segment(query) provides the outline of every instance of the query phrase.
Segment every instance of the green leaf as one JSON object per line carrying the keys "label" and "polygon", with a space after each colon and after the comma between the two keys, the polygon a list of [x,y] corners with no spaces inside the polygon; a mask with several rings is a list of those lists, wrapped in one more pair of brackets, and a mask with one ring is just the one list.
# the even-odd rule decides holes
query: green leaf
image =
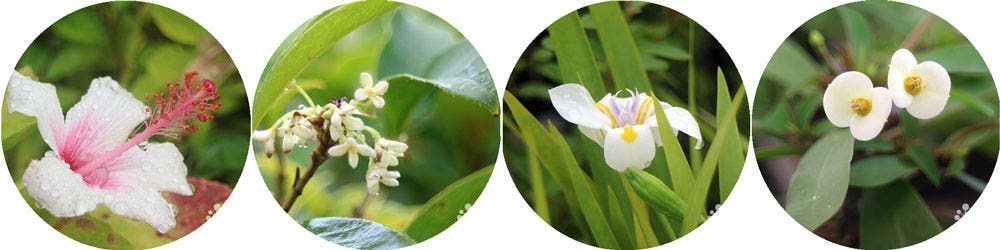
{"label": "green leaf", "polygon": [[570,209],[582,214],[588,227],[598,246],[606,248],[615,248],[619,247],[616,239],[602,208],[597,202],[595,195],[596,191],[589,177],[582,171],[565,140],[557,130],[550,132],[509,92],[505,92],[504,100],[522,133],[525,144],[529,150],[537,153],[542,164],[563,190],[569,203],[578,205],[570,205]]}
{"label": "green leaf", "polygon": [[861,69],[866,61],[867,54],[871,47],[871,40],[872,33],[870,30],[867,19],[861,13],[849,8],[835,8],[843,22],[845,32],[855,53],[854,57],[855,59],[856,68]]}
{"label": "green leaf", "polygon": [[590,14],[593,18],[596,25],[598,36],[617,89],[634,89],[647,90],[651,89],[651,85],[640,57],[639,52],[618,2],[611,1],[594,4],[589,6]]}
{"label": "green leaf", "polygon": [[970,107],[974,110],[978,111],[988,117],[993,117],[997,114],[994,108],[995,105],[991,105],[989,102],[975,97],[967,92],[957,88],[953,88],[950,92],[951,97],[965,104]]}
{"label": "green leaf", "polygon": [[578,82],[584,86],[590,93],[593,98],[599,98],[607,93],[600,71],[594,57],[592,48],[586,33],[582,26],[578,13],[574,11],[561,18],[548,27],[549,32],[563,81],[567,83],[574,82]]}
{"label": "green leaf", "polygon": [[163,35],[176,42],[191,45],[196,45],[201,37],[209,33],[193,20],[178,12],[172,10],[168,8],[157,5],[150,5],[150,13],[154,23]]}
{"label": "green leaf", "polygon": [[858,187],[878,187],[889,183],[916,170],[903,164],[897,156],[876,156],[855,162],[851,167],[850,174],[850,185]]}
{"label": "green leaf", "polygon": [[[453,67],[439,67],[452,70],[455,66],[462,67],[468,66],[466,61],[456,62],[439,59],[441,55],[454,48],[465,40],[444,22],[434,15],[415,8],[405,6],[400,8],[392,15],[391,26],[391,36],[379,56],[378,67],[377,75],[384,76],[399,74],[410,74],[425,77],[432,65],[436,62],[450,63]],[[469,49],[473,55],[463,57],[479,58],[474,49]]]}
{"label": "green leaf", "polygon": [[915,54],[918,61],[933,61],[939,63],[950,73],[988,73],[988,70],[980,55],[972,44],[965,43],[957,44],[936,47],[931,50],[919,52]]}
{"label": "green leaf", "polygon": [[848,188],[850,172],[850,163],[853,156],[854,140],[849,130],[842,129],[831,132],[824,136],[811,147],[800,160],[797,168],[791,178],[786,199],[785,210],[797,221],[808,230],[814,230],[831,217],[839,210],[845,198]]}
{"label": "green leaf", "polygon": [[16,112],[9,112],[7,102],[4,102],[2,106],[2,111],[3,121],[0,128],[2,132],[3,149],[6,151],[14,147],[20,140],[16,139],[24,135],[26,131],[30,131],[32,127],[36,124],[36,119],[32,117]]}
{"label": "green leaf", "polygon": [[87,47],[72,45],[68,45],[60,50],[58,54],[52,59],[52,62],[49,66],[48,71],[41,75],[46,82],[56,82],[75,73],[84,72],[88,71],[94,68],[101,56],[99,51],[95,50],[91,47]]}
{"label": "green leaf", "polygon": [[793,42],[786,41],[781,45],[773,56],[765,69],[764,76],[785,86],[786,90],[790,92],[798,91],[801,87],[817,81],[816,76],[819,72],[820,68],[810,56],[800,45]]}
{"label": "green leaf", "polygon": [[665,214],[668,218],[676,220],[682,220],[687,206],[680,198],[661,181],[656,177],[646,172],[630,167],[625,172],[628,180],[633,189],[640,198],[647,204],[656,209],[661,213]]}
{"label": "green leaf", "polygon": [[[705,156],[704,161],[696,176],[692,195],[690,199],[684,199],[689,208],[685,212],[680,235],[684,235],[692,231],[704,221],[705,205],[712,184],[714,179],[716,170],[724,149],[723,142],[731,133],[737,133],[737,111],[746,103],[745,98],[745,88],[741,85],[734,97],[729,108],[722,118],[717,135],[713,139]],[[737,157],[745,157],[744,153],[739,153]]]}
{"label": "green leaf", "polygon": [[85,8],[74,12],[58,20],[51,28],[56,36],[76,43],[92,45],[99,45],[106,44],[108,36],[98,13],[92,8]]}
{"label": "green leaf", "polygon": [[645,53],[653,54],[654,55],[673,60],[682,61],[686,61],[690,59],[690,54],[685,50],[681,48],[671,44],[664,42],[654,42],[643,40],[639,40],[636,44],[639,50]]}
{"label": "green leaf", "polygon": [[383,110],[387,117],[386,121],[389,127],[388,135],[396,135],[405,130],[410,120],[419,116],[415,111],[421,108],[421,102],[437,96],[443,94],[455,97],[459,100],[469,101],[459,105],[477,105],[494,116],[498,115],[493,108],[496,102],[493,85],[479,82],[473,82],[469,79],[456,78],[444,79],[428,79],[406,74],[390,76],[386,79],[391,85],[383,97],[393,102],[387,102]]}
{"label": "green leaf", "polygon": [[[691,191],[693,187],[695,179],[686,156],[676,136],[669,136],[673,134],[673,130],[669,120],[666,117],[662,105],[653,105],[661,142],[664,154],[666,156],[667,166],[673,190],[680,195],[683,200],[690,200]],[[654,104],[660,102],[654,94]]]}
{"label": "green leaf", "polygon": [[[732,123],[730,130],[734,132],[729,133],[723,142],[723,150],[733,156],[725,157],[720,157],[718,169],[719,175],[719,188],[720,202],[724,202],[734,187],[743,168],[745,158],[739,156],[745,156],[741,138],[738,127],[736,123]],[[721,68],[717,68],[717,103],[716,116],[718,117],[726,114],[732,105],[727,83]],[[717,128],[721,128],[722,124],[722,120],[718,120]]]}
{"label": "green leaf", "polygon": [[129,249],[136,248],[130,241],[113,231],[106,220],[100,219],[88,213],[80,216],[65,218],[57,218],[52,225],[56,230],[70,238],[93,247],[109,249]]}
{"label": "green leaf", "polygon": [[911,185],[903,181],[896,181],[889,185],[865,190],[862,196],[860,222],[860,248],[867,249],[893,249],[907,247],[924,241],[940,233],[942,229],[940,224],[920,195]]}
{"label": "green leaf", "polygon": [[919,145],[911,145],[907,147],[907,153],[920,168],[928,179],[936,186],[940,186],[940,175],[938,167],[936,163],[930,150],[926,148]]}
{"label": "green leaf", "polygon": [[264,116],[272,108],[274,101],[284,88],[304,70],[314,59],[340,39],[358,27],[379,16],[397,7],[400,3],[378,0],[351,3],[325,12],[311,19],[294,31],[279,47],[272,56],[264,70],[257,90],[255,94],[252,112],[253,122],[253,127],[259,126]]}
{"label": "green leaf", "polygon": [[485,187],[494,168],[493,166],[488,166],[470,174],[456,181],[449,185],[426,202],[411,222],[409,226],[405,231],[409,237],[418,242],[424,241],[434,236],[448,228],[457,221],[456,215],[460,210],[467,209],[469,205],[475,202]]}
{"label": "green leaf", "polygon": [[397,249],[416,244],[414,240],[399,232],[376,222],[354,218],[330,217],[316,218],[307,221],[302,225],[309,231],[326,240],[344,247],[359,249]]}

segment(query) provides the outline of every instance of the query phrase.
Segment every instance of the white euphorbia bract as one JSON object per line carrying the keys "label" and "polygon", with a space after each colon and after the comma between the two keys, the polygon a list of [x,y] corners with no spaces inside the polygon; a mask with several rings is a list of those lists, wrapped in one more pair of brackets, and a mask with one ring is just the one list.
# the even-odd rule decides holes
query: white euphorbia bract
{"label": "white euphorbia bract", "polygon": [[918,63],[911,51],[904,49],[900,49],[893,54],[889,67],[888,76],[888,84],[891,97],[896,106],[904,108],[914,117],[921,119],[929,119],[939,114],[944,108],[950,95],[951,82],[947,71],[939,64],[932,61]]}
{"label": "white euphorbia bract", "polygon": [[883,87],[873,87],[873,82],[865,75],[855,70],[838,75],[829,85],[824,93],[823,104],[825,114],[832,124],[838,127],[850,127],[851,134],[858,140],[867,141],[872,139],[880,133],[891,111],[892,102],[887,89]]}
{"label": "white euphorbia bract", "polygon": [[[631,167],[642,169],[648,166],[655,156],[655,149],[661,142],[654,111],[655,100],[644,93],[629,92],[630,96],[622,98],[617,95],[608,94],[598,102],[594,102],[586,88],[578,84],[564,84],[548,90],[553,105],[557,112],[566,120],[577,125],[583,134],[603,147],[605,160],[608,165],[617,171],[622,172]],[[694,118],[687,110],[671,106],[664,102],[659,102],[676,135],[680,131],[698,140],[696,148],[701,148],[702,140],[699,128]]]}
{"label": "white euphorbia bract", "polygon": [[[193,73],[185,77],[185,85],[172,85],[170,96],[180,98],[174,103],[163,103],[164,95],[154,95],[157,106],[152,110],[113,80],[107,77],[97,78],[92,81],[86,94],[64,116],[53,85],[35,81],[16,72],[10,78],[6,101],[11,112],[16,112],[37,118],[38,129],[44,142],[52,149],[40,159],[31,161],[25,170],[22,181],[29,195],[43,208],[58,217],[80,216],[102,204],[115,214],[147,223],[163,234],[176,225],[173,207],[162,197],[162,191],[191,196],[192,192],[186,180],[187,168],[179,151],[172,143],[146,143],[149,137],[158,134],[176,138],[198,130],[187,120],[196,118],[202,122],[212,119],[211,115],[221,104],[211,102],[218,99],[214,84],[206,79],[204,85],[192,86]],[[142,133],[133,133],[140,124],[144,124]]]}

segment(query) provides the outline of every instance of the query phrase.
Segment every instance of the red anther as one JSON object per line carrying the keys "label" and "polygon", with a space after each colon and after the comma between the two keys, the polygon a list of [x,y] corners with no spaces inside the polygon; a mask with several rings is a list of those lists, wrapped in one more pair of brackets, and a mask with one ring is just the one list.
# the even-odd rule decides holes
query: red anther
{"label": "red anther", "polygon": [[184,75],[184,82],[167,83],[167,93],[156,93],[145,96],[155,101],[154,105],[146,110],[150,114],[150,118],[144,124],[147,131],[143,131],[140,136],[150,136],[154,134],[160,134],[180,141],[180,137],[188,135],[198,130],[198,126],[193,124],[193,120],[204,122],[214,119],[213,114],[222,104],[218,102],[219,96],[215,84],[211,80],[203,79],[200,85],[194,82],[197,72],[189,72]]}
{"label": "red anther", "polygon": [[206,78],[203,82],[204,88],[208,93],[214,93],[216,92],[216,88],[214,82],[211,81],[207,79]]}

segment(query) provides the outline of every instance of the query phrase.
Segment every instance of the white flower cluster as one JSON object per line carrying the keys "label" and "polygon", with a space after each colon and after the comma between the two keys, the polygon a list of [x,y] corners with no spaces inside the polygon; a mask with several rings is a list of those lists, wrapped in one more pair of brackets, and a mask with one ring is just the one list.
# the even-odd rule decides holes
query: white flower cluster
{"label": "white flower cluster", "polygon": [[823,106],[827,117],[836,127],[849,127],[853,136],[858,140],[867,141],[872,139],[880,133],[892,110],[893,103],[900,108],[905,108],[914,118],[927,119],[937,116],[944,108],[949,97],[951,82],[947,71],[939,64],[932,61],[918,62],[909,50],[901,49],[894,53],[890,62],[887,82],[888,88],[874,86],[870,78],[862,73],[854,71],[846,72],[839,75],[830,83],[824,95]]}
{"label": "white flower cluster", "polygon": [[[275,153],[275,141],[281,136],[282,152],[287,154],[296,146],[304,148],[311,142],[319,142],[320,146],[329,145],[324,151],[331,157],[347,156],[349,165],[353,168],[357,167],[360,156],[369,157],[366,182],[370,194],[377,194],[381,184],[388,186],[399,186],[400,172],[388,170],[390,166],[397,166],[399,162],[398,158],[403,156],[408,147],[406,143],[381,138],[380,133],[374,129],[365,125],[360,116],[366,115],[355,106],[369,100],[377,110],[385,106],[385,100],[382,96],[388,89],[388,82],[380,81],[376,84],[369,73],[361,73],[360,79],[362,87],[354,92],[355,99],[336,99],[324,105],[303,106],[284,115],[270,129],[253,132],[253,139],[265,143],[265,156],[270,157]],[[366,133],[371,137],[372,147],[368,143]]]}

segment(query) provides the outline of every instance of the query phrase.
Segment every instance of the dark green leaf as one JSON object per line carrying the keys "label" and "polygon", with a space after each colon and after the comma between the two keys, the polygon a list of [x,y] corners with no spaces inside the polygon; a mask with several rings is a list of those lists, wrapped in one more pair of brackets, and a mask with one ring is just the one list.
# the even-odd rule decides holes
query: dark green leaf
{"label": "dark green leaf", "polygon": [[850,172],[850,185],[858,187],[876,187],[885,185],[916,170],[903,164],[897,156],[876,156],[859,161],[852,164]]}
{"label": "dark green leaf", "polygon": [[797,221],[808,230],[814,230],[832,216],[840,209],[847,192],[850,173],[850,163],[853,156],[854,140],[849,130],[841,129],[830,132],[824,136],[809,149],[801,159],[795,172],[791,178],[786,199],[785,210]]}
{"label": "dark green leaf", "polygon": [[194,21],[180,13],[158,5],[150,5],[150,13],[154,22],[163,35],[176,42],[191,45],[196,45],[201,37],[209,33]]}
{"label": "dark green leaf", "polygon": [[940,64],[950,73],[989,73],[986,65],[973,45],[967,43],[942,46],[938,47],[931,50],[919,52],[915,54],[916,58],[921,62],[926,61],[933,61]]}
{"label": "dark green leaf", "polygon": [[604,53],[617,89],[637,89],[644,90],[651,89],[651,85],[639,55],[635,42],[618,2],[603,2],[589,6],[590,13],[594,20]]}
{"label": "dark green leaf", "polygon": [[903,181],[897,181],[889,185],[865,190],[862,196],[860,226],[860,247],[866,249],[891,249],[907,247],[924,241],[940,233],[943,229],[920,195],[911,185]]}
{"label": "dark green leaf", "polygon": [[357,249],[395,249],[402,248],[417,243],[404,234],[385,226],[372,221],[354,218],[328,217],[311,219],[305,222],[303,226],[309,231],[326,240],[341,246]]}
{"label": "dark green leaf", "polygon": [[868,51],[871,49],[871,39],[872,33],[869,28],[868,21],[861,13],[849,8],[835,8],[844,24],[844,28],[854,52],[856,67],[860,69],[866,61]]}
{"label": "dark green leaf", "polygon": [[457,221],[456,215],[458,211],[466,209],[475,202],[485,187],[493,170],[493,166],[488,166],[466,176],[454,182],[438,193],[426,202],[411,222],[409,226],[405,231],[409,237],[418,242],[424,241],[434,236],[448,228]]}
{"label": "dark green leaf", "polygon": [[[719,188],[720,202],[725,201],[735,185],[743,168],[745,155],[737,123],[731,123],[731,131],[722,143],[723,150],[730,156],[726,157],[720,157],[718,169],[719,175]],[[717,103],[716,116],[719,117],[725,115],[732,104],[726,80],[721,68],[717,68]],[[722,120],[718,120],[716,126],[721,128],[722,124]]]}
{"label": "dark green leaf", "polygon": [[599,98],[606,94],[603,78],[594,58],[589,40],[586,33],[583,28],[578,14],[574,11],[561,18],[549,26],[548,30],[553,43],[553,47],[562,77],[562,80],[566,83],[578,82],[587,88],[593,98]]}
{"label": "dark green leaf", "polygon": [[796,92],[805,85],[816,82],[815,76],[819,73],[820,68],[809,55],[804,51],[800,45],[793,42],[786,42],[781,45],[773,56],[765,69],[764,76],[769,78],[785,86],[787,92]]}

